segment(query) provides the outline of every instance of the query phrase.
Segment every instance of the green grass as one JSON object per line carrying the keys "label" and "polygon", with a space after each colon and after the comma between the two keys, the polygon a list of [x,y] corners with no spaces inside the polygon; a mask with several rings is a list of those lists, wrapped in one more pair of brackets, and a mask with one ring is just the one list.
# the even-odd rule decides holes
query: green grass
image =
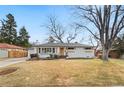
{"label": "green grass", "polygon": [[1,71],[8,68],[18,68],[18,70],[12,73],[0,76],[0,86],[124,86],[124,60],[114,59],[110,59],[110,62],[108,63],[103,63],[102,60],[98,59],[72,59],[70,60],[61,59],[57,60],[48,60],[32,61],[21,63],[2,68],[0,70]]}

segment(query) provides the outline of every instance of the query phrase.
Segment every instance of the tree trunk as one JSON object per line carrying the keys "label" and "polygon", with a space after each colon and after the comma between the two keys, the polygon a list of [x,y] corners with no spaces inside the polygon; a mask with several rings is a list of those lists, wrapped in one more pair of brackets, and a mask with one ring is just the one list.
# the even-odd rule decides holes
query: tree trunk
{"label": "tree trunk", "polygon": [[103,49],[102,58],[104,62],[108,62],[109,50],[110,49]]}

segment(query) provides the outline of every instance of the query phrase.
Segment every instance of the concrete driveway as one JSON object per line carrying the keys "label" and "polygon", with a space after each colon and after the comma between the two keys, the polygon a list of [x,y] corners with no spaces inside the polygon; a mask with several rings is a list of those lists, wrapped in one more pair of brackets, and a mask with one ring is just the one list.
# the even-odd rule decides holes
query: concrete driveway
{"label": "concrete driveway", "polygon": [[26,61],[27,57],[23,57],[25,58],[10,58],[4,59],[0,61],[0,67],[4,67],[9,65],[17,63],[24,62]]}

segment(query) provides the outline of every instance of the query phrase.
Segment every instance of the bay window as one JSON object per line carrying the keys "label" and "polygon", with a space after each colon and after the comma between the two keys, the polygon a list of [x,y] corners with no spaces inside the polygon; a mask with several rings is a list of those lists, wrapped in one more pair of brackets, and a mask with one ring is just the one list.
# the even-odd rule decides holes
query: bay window
{"label": "bay window", "polygon": [[55,53],[55,48],[42,48],[42,53]]}

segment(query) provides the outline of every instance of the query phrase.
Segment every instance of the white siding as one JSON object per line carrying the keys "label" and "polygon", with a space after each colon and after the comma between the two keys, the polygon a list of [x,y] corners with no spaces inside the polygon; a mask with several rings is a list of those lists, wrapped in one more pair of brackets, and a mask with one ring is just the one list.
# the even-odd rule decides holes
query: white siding
{"label": "white siding", "polygon": [[33,47],[29,49],[28,52],[28,53],[33,54],[37,53],[37,51],[36,47]]}
{"label": "white siding", "polygon": [[0,49],[0,58],[7,58],[8,56],[8,50],[6,49]]}
{"label": "white siding", "polygon": [[[64,48],[64,55],[66,55],[66,51],[68,56],[67,58],[94,58],[95,57],[94,52],[94,50],[90,50],[82,48],[78,48],[66,50],[66,48]],[[42,53],[42,49],[43,47],[33,47],[35,48],[33,50],[29,50],[28,53],[29,55],[32,54],[38,53],[38,55],[42,55],[47,56],[51,53],[44,53],[46,54]],[[55,53],[54,54],[60,55],[60,48],[59,47],[55,47]],[[38,49],[41,48],[41,52],[39,54],[38,51],[39,53]],[[52,47],[45,47],[43,48],[54,48]]]}
{"label": "white siding", "polygon": [[60,48],[59,47],[55,48],[57,49],[56,54],[59,55],[60,55]]}
{"label": "white siding", "polygon": [[94,54],[94,50],[86,50],[83,48],[76,48],[73,50],[67,50],[67,53],[68,57],[66,58],[94,58],[95,57]]}
{"label": "white siding", "polygon": [[30,54],[36,54],[37,52],[37,48],[35,47],[33,47],[29,49],[28,52],[28,57],[30,60]]}

